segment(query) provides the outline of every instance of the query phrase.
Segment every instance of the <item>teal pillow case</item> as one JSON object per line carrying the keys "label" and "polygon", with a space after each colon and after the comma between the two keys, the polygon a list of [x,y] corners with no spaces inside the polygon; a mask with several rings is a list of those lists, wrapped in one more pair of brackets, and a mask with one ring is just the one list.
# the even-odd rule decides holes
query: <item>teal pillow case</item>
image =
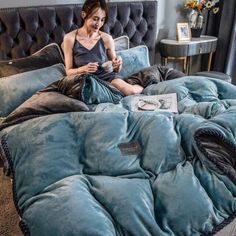
{"label": "teal pillow case", "polygon": [[17,74],[5,77],[0,78],[0,117],[4,117],[8,115],[16,108],[33,95],[33,94],[47,86],[53,82],[60,79],[65,76],[65,68],[63,64],[59,63],[48,67],[30,71]]}
{"label": "teal pillow case", "polygon": [[121,50],[116,52],[118,56],[121,56],[123,61],[122,68],[120,72],[121,75],[126,78],[134,73],[135,73],[144,68],[150,66],[149,58],[149,54],[147,46],[143,45],[141,45],[125,50]]}

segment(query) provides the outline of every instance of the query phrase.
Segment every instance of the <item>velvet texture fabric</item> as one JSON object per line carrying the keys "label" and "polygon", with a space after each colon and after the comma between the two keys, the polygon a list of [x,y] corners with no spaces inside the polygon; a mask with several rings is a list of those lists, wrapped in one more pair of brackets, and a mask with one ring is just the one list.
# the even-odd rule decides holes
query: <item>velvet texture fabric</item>
{"label": "velvet texture fabric", "polygon": [[[75,4],[67,5],[17,8],[3,9],[0,10],[0,25],[5,26],[0,28],[0,60],[8,60],[28,56],[50,43],[54,42],[61,46],[65,33],[77,28],[80,24],[80,17],[81,5]],[[109,20],[104,27],[104,31],[109,33],[115,38],[126,34],[130,40],[130,47],[132,47],[143,44],[147,45],[150,51],[150,60],[151,64],[154,63],[156,35],[156,23],[157,1],[142,2],[113,2],[109,3]]]}
{"label": "velvet texture fabric", "polygon": [[20,105],[38,91],[44,88],[48,85],[57,80],[62,79],[65,75],[65,69],[63,64],[57,64],[52,66],[22,73],[6,77],[0,78],[0,117],[4,117],[8,115]]}
{"label": "velvet texture fabric", "polygon": [[16,74],[34,70],[50,66],[56,64],[60,63],[64,63],[64,59],[60,47],[55,43],[51,43],[33,54],[33,55],[26,57],[18,59],[14,59],[5,61],[0,61],[0,77],[4,77]]}
{"label": "velvet texture fabric", "polygon": [[122,35],[124,36],[122,36],[115,38],[114,37],[115,50],[117,51],[129,49],[129,40],[128,36]]}
{"label": "velvet texture fabric", "polygon": [[96,104],[103,103],[107,102],[118,103],[120,100],[124,95],[117,89],[109,83],[105,81],[101,80],[94,75],[92,74],[80,74],[82,75],[71,76],[67,76],[58,83],[58,91],[67,96],[70,97],[77,99],[87,104]]}
{"label": "velvet texture fabric", "polygon": [[187,76],[150,85],[143,90],[145,95],[177,93],[179,114],[155,112],[131,112],[129,106],[133,96],[122,98],[119,104],[105,103],[97,104],[108,107],[101,112],[70,112],[39,117],[1,129],[0,155],[6,164],[6,173],[13,177],[16,206],[21,217],[21,225],[24,233],[34,235],[85,235],[173,235],[200,235],[214,232],[225,225],[235,216],[236,173],[235,169],[236,141],[235,122],[236,110],[236,87],[221,80],[197,76]]}
{"label": "velvet texture fabric", "polygon": [[4,127],[30,119],[36,117],[51,114],[68,112],[77,111],[91,111],[92,108],[88,106],[91,105],[92,106],[101,103],[106,103],[110,102],[115,104],[119,102],[124,95],[121,93],[114,87],[111,84],[101,80],[90,74],[82,74],[80,75],[66,76],[63,78],[54,82],[45,88],[39,91],[20,105],[12,112],[2,121],[3,125],[0,129]]}
{"label": "velvet texture fabric", "polygon": [[[82,74],[80,75],[76,75],[66,76],[59,80],[57,80],[45,88],[39,91],[22,104],[23,101],[19,100],[17,108],[2,121],[3,125],[0,129],[14,123],[22,122],[24,120],[43,115],[73,111],[92,111],[97,104],[105,104],[107,103],[118,104],[124,96],[122,93],[109,83],[106,82],[99,79],[94,75],[90,74]],[[133,84],[139,84],[144,87],[153,84],[157,84],[162,81],[177,78],[183,76],[184,74],[175,70],[155,65],[156,66],[147,67],[139,72],[130,76],[127,82]],[[13,104],[14,99],[18,100],[13,96],[7,96],[12,99],[10,100]],[[27,91],[25,86],[22,86],[22,93]]]}
{"label": "velvet texture fabric", "polygon": [[134,73],[135,73],[144,68],[150,66],[149,59],[149,55],[147,46],[142,45],[144,46],[139,46],[135,47],[125,50],[117,51],[116,53],[117,55],[122,57],[123,65],[122,63],[122,68],[119,74],[126,78]]}
{"label": "velvet texture fabric", "polygon": [[[81,235],[85,234],[92,235],[127,235],[127,231],[133,235],[199,235],[203,232],[211,232],[215,226],[221,223],[235,212],[234,196],[236,192],[235,184],[207,159],[194,144],[193,134],[196,127],[204,123],[205,119],[198,117],[194,119],[192,115],[174,117],[170,114],[146,113],[114,113],[69,113],[43,117],[25,122],[11,129],[5,138],[8,147],[11,151],[11,158],[15,171],[14,179],[17,203],[22,220],[32,235],[56,235],[60,234]],[[124,143],[128,144],[135,141],[142,151],[129,155],[121,152],[119,144]],[[233,130],[229,130],[225,133],[229,139]],[[218,130],[218,125],[211,125]],[[234,109],[231,114],[236,114]],[[230,122],[233,122],[232,116]]]}
{"label": "velvet texture fabric", "polygon": [[152,65],[154,66],[146,67],[138,71],[138,72],[131,75],[126,79],[127,82],[131,84],[138,84],[145,88],[150,85],[153,84],[158,84],[158,83],[163,81],[170,80],[181,77],[185,76],[185,74],[183,72],[170,68],[164,66],[156,65]]}

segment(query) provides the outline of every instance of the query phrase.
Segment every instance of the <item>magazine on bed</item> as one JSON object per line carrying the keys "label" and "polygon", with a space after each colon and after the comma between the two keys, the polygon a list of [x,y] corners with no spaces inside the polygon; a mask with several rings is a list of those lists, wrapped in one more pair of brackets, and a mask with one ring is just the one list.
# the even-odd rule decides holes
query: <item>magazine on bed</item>
{"label": "magazine on bed", "polygon": [[166,111],[176,113],[178,113],[177,102],[177,97],[176,93],[169,93],[171,94],[152,95],[137,97],[135,100],[135,111]]}

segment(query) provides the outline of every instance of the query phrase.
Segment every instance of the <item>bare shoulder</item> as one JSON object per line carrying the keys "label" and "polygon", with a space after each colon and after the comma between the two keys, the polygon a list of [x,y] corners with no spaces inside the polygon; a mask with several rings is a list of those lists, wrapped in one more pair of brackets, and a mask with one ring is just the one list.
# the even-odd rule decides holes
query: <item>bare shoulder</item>
{"label": "bare shoulder", "polygon": [[105,32],[101,32],[103,31],[99,32],[101,33],[101,37],[104,39],[111,40],[113,40],[112,36],[109,34]]}
{"label": "bare shoulder", "polygon": [[63,40],[67,42],[74,42],[74,41],[76,34],[77,30],[74,30],[66,34],[65,35]]}
{"label": "bare shoulder", "polygon": [[114,43],[114,41],[111,35],[107,33],[103,32],[101,32],[101,37],[104,43],[106,48],[110,48]]}

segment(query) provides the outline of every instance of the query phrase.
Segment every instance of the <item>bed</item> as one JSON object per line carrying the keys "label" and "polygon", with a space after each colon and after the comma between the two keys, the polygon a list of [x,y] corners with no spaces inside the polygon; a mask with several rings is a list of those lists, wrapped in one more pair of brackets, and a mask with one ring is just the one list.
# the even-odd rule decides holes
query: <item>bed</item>
{"label": "bed", "polygon": [[[219,79],[200,76],[188,76],[171,68],[163,67],[154,63],[157,16],[157,1],[138,1],[136,2],[110,2],[110,19],[104,29],[115,38],[117,54],[123,57],[122,73],[129,83],[140,84],[145,87],[143,94],[137,95],[125,96],[109,84],[99,80],[94,75],[84,74],[70,77],[66,76],[63,61],[63,52],[60,47],[65,33],[77,27],[80,21],[79,14],[81,5],[66,5],[4,9],[0,9],[0,155],[4,165],[4,173],[12,179],[14,202],[21,220],[19,225],[24,235],[119,235],[162,236],[179,235],[183,236],[212,235],[228,227],[235,217],[236,207],[236,161],[236,86]],[[171,94],[176,95],[177,111],[162,110],[153,108],[160,104],[146,100],[148,109],[142,109],[144,98]]]}

